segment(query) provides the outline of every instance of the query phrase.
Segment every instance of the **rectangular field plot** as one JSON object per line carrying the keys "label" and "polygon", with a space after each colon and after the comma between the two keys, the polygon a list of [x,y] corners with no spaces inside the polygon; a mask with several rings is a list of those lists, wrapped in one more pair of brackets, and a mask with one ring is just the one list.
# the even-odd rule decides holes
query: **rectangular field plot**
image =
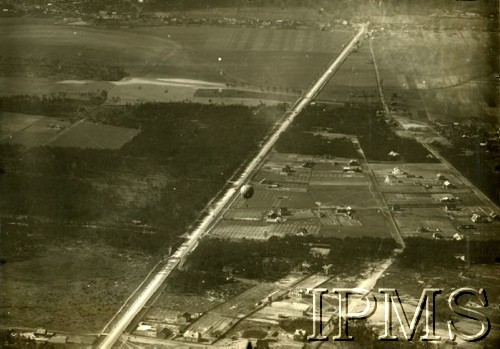
{"label": "rectangular field plot", "polygon": [[315,160],[313,155],[306,155],[289,153],[285,153],[273,152],[269,157],[268,161],[266,163],[263,167],[270,166],[282,166],[285,164],[289,164],[293,163],[300,164],[304,162],[311,161]]}
{"label": "rectangular field plot", "polygon": [[316,210],[312,210],[314,214],[318,215],[320,217],[319,219],[322,226],[360,226],[362,225],[361,221],[354,216],[350,217],[345,214],[336,214],[335,210],[327,209],[323,209],[319,210],[315,209]]}
{"label": "rectangular field plot", "polygon": [[254,287],[231,299],[230,300],[214,310],[220,315],[238,318],[245,316],[256,308],[258,302],[265,301],[269,295],[281,288],[277,283],[262,283]]}
{"label": "rectangular field plot", "polygon": [[224,214],[224,219],[229,220],[251,220],[256,221],[254,220],[260,221],[264,216],[266,212],[266,210],[260,209],[247,209],[243,208],[241,209],[231,209],[227,210]]}
{"label": "rectangular field plot", "polygon": [[238,29],[230,28],[225,30],[230,32],[230,34],[224,34],[218,38],[210,38],[216,35],[210,36],[205,45],[205,49],[212,49],[216,48],[220,49],[242,51],[267,51],[302,52],[337,52],[341,47],[349,38],[352,33],[340,31],[336,32],[316,32],[312,33],[308,30],[271,29],[263,28],[250,28]]}
{"label": "rectangular field plot", "polygon": [[319,186],[326,185],[330,186],[335,185],[367,185],[368,181],[363,173],[347,173],[340,171],[333,171],[313,170],[308,183],[312,186]]}
{"label": "rectangular field plot", "polygon": [[84,121],[77,123],[54,139],[50,144],[51,146],[70,147],[84,148],[103,149],[118,149],[133,139],[140,131],[135,129],[99,124],[95,124]]}
{"label": "rectangular field plot", "polygon": [[269,320],[278,322],[280,320],[284,318],[299,318],[303,316],[303,312],[310,309],[311,305],[306,302],[302,300],[288,300],[286,301],[274,302],[260,310],[252,315],[251,319],[255,321],[264,320],[270,321]]}
{"label": "rectangular field plot", "polygon": [[30,115],[15,113],[2,112],[0,115],[0,126],[1,124],[0,133],[0,140],[2,140],[6,137],[10,136],[28,127],[32,124],[41,119],[46,117],[37,115]]}
{"label": "rectangular field plot", "polygon": [[314,207],[317,207],[316,202],[321,202],[321,207],[334,208],[337,206],[349,206],[355,210],[359,208],[371,208],[379,206],[377,202],[371,193],[368,186],[344,186],[334,186],[326,188],[310,188],[309,194],[314,203]]}
{"label": "rectangular field plot", "polygon": [[378,172],[389,173],[396,167],[398,167],[405,172],[411,173],[417,176],[421,175],[425,177],[430,177],[435,178],[436,174],[439,173],[447,174],[448,172],[445,166],[440,163],[406,163],[402,164],[398,163],[370,163],[369,165],[372,170],[377,173]]}
{"label": "rectangular field plot", "polygon": [[190,326],[189,326],[188,330],[193,331],[200,332],[201,336],[206,339],[215,338],[221,334],[226,332],[232,325],[236,321],[232,317],[228,317],[220,315],[216,313],[211,312],[201,316],[199,319]]}
{"label": "rectangular field plot", "polygon": [[70,123],[66,121],[51,117],[41,116],[37,116],[15,113],[2,113],[0,120],[0,141],[12,144],[18,144],[28,148],[45,145],[51,141],[51,140],[70,126]]}
{"label": "rectangular field plot", "polygon": [[[395,213],[394,217],[397,224],[403,237],[416,236],[432,238],[432,234],[436,232],[447,238],[452,238],[457,231],[455,227],[456,223],[448,218],[442,208],[416,208],[414,209],[410,209]],[[420,227],[424,227],[427,231],[416,231]]]}
{"label": "rectangular field plot", "polygon": [[388,221],[383,214],[374,209],[369,209],[365,210],[360,210],[355,213],[362,225],[348,226],[321,226],[320,235],[326,237],[335,237],[339,238],[352,237],[361,237],[365,236],[385,238],[391,238],[390,231],[391,228]]}
{"label": "rectangular field plot", "polygon": [[386,202],[390,205],[396,205],[394,204],[403,205],[431,205],[440,204],[439,201],[434,200],[431,196],[425,193],[385,193],[384,195]]}
{"label": "rectangular field plot", "polygon": [[266,210],[269,210],[274,207],[284,207],[296,209],[307,208],[311,208],[315,206],[314,200],[311,198],[310,194],[303,192],[280,190],[268,190],[260,187],[256,187],[253,197],[247,200],[243,199],[241,196],[233,203],[232,208],[248,208],[253,209],[262,208]]}
{"label": "rectangular field plot", "polygon": [[221,238],[232,239],[243,239],[266,240],[273,236],[284,237],[282,236],[296,234],[305,229],[310,234],[318,234],[320,229],[319,224],[310,220],[305,221],[298,221],[278,223],[251,222],[247,221],[222,221],[212,230],[210,234]]}
{"label": "rectangular field plot", "polygon": [[444,197],[455,198],[457,201],[454,203],[458,206],[477,206],[482,204],[482,201],[472,192],[455,193],[455,194],[445,192],[443,193],[437,193],[431,194],[432,199],[436,202],[440,202]]}
{"label": "rectangular field plot", "polygon": [[381,183],[379,182],[380,191],[383,193],[426,193],[430,195],[434,194],[443,193],[448,193],[452,194],[456,196],[467,195],[471,194],[471,190],[464,184],[456,185],[452,187],[446,187],[439,185],[426,184],[422,183],[418,180],[414,181],[410,181],[409,179],[398,183],[394,183],[388,184],[384,182]]}
{"label": "rectangular field plot", "polygon": [[263,183],[277,184],[286,183],[294,183],[305,184],[308,182],[310,174],[310,170],[304,169],[293,170],[287,174],[281,172],[281,169],[277,170],[263,169],[265,170],[260,169],[251,180],[258,182],[264,181]]}
{"label": "rectangular field plot", "polygon": [[302,289],[313,288],[318,287],[331,278],[328,276],[315,274],[310,276],[309,276],[295,285],[294,286],[295,289]]}

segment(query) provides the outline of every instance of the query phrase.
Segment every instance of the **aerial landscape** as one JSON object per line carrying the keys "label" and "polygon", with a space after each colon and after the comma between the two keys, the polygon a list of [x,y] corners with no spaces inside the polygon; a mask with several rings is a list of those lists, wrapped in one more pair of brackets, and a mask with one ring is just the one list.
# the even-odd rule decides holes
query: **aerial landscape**
{"label": "aerial landscape", "polygon": [[0,348],[500,348],[500,33],[498,0],[11,0],[0,0]]}

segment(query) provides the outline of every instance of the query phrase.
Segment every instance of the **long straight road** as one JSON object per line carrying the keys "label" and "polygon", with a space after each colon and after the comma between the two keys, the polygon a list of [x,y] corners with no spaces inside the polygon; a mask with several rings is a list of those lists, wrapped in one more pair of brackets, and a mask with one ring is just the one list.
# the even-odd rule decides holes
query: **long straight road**
{"label": "long straight road", "polygon": [[344,61],[352,50],[360,41],[366,32],[368,24],[363,24],[353,39],[349,42],[321,76],[313,83],[309,89],[292,107],[287,113],[286,117],[280,126],[268,139],[257,155],[247,166],[237,181],[229,188],[225,194],[213,207],[208,215],[204,218],[199,226],[190,234],[189,238],[168,260],[165,266],[160,270],[140,293],[132,304],[127,309],[123,309],[121,316],[116,322],[105,338],[97,345],[101,348],[111,348],[139,312],[146,304],[181,261],[193,251],[196,247],[200,238],[204,236],[218,219],[223,210],[237,194],[242,185],[247,182],[262,161],[272,148],[280,136],[291,124],[295,118],[320,92]]}

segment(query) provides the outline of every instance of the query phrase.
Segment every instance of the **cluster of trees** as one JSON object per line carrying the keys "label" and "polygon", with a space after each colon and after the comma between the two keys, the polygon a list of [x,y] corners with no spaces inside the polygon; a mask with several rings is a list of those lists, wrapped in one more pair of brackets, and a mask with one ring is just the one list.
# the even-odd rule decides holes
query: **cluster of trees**
{"label": "cluster of trees", "polygon": [[[435,158],[427,158],[428,151],[414,139],[403,138],[396,135],[382,117],[376,114],[376,109],[372,106],[357,105],[341,106],[314,105],[309,107],[297,117],[293,124],[280,138],[279,144],[290,144],[295,147],[299,146],[292,143],[301,143],[303,138],[307,143],[305,145],[321,147],[318,140],[312,140],[310,136],[299,134],[303,132],[309,132],[319,128],[327,128],[329,132],[357,135],[365,154],[369,160],[380,161],[392,160],[387,154],[392,151],[399,153],[404,161],[411,162],[437,162]],[[331,151],[350,152],[343,143],[335,142],[329,147]],[[310,148],[310,152],[315,150]]]}
{"label": "cluster of trees", "polygon": [[0,76],[11,77],[36,77],[62,79],[83,79],[92,80],[115,81],[121,80],[128,75],[122,66],[112,65],[104,65],[93,62],[81,61],[63,61],[56,59],[51,60],[44,58],[40,58],[4,57],[0,56]]}
{"label": "cluster of trees", "polygon": [[452,163],[456,168],[476,186],[486,194],[489,198],[495,202],[500,203],[500,174],[500,169],[498,166],[498,151],[485,151],[482,149],[475,151],[468,156],[463,155],[468,150],[459,144],[455,143],[451,147],[443,145],[438,142],[434,142],[434,145],[444,157]]}
{"label": "cluster of trees", "polygon": [[321,156],[322,155],[330,155],[338,157],[351,158],[359,158],[360,154],[355,149],[352,143],[348,138],[328,139],[320,135],[314,135],[313,133],[305,132],[294,127],[293,129],[284,133],[279,139],[276,146],[277,151],[285,153],[295,153]]}
{"label": "cluster of trees", "polygon": [[[253,241],[236,241],[217,239],[205,239],[201,241],[198,247],[190,256],[189,261],[184,270],[179,272],[174,279],[174,286],[184,291],[202,290],[228,282],[222,272],[224,267],[231,267],[235,274],[245,278],[275,280],[287,274],[300,263],[306,261],[311,265],[309,272],[323,272],[323,266],[327,264],[334,264],[332,272],[345,273],[358,267],[368,260],[372,261],[389,257],[397,245],[392,239],[365,238],[331,238],[287,236],[283,238],[272,237],[267,242]],[[330,248],[330,255],[323,257],[311,256],[309,249],[316,244]]]}
{"label": "cluster of trees", "polygon": [[[441,240],[437,240],[415,237],[405,239],[406,248],[403,253],[398,256],[397,261],[398,265],[405,268],[414,269],[422,271],[437,267],[441,267],[449,269],[457,269],[463,267],[468,263],[475,264],[492,264],[500,262],[500,245],[497,240],[470,240],[466,239],[458,241]],[[457,256],[464,256],[465,261],[457,258]]]}

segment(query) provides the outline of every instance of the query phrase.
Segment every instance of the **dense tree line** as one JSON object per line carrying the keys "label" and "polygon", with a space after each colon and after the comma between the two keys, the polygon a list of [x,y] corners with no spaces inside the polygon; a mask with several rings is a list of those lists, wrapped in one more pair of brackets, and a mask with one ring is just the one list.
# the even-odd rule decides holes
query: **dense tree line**
{"label": "dense tree line", "polygon": [[60,95],[43,96],[33,95],[18,95],[14,96],[0,96],[0,111],[11,112],[20,112],[18,113],[58,116],[66,115],[70,113],[74,113],[83,102],[82,101],[72,100]]}
{"label": "dense tree line", "polygon": [[121,80],[128,75],[122,66],[112,65],[105,65],[93,62],[81,61],[72,61],[55,59],[37,58],[6,57],[0,56],[0,76],[9,77],[34,77],[60,79],[81,79],[92,80],[115,81]]}
{"label": "dense tree line", "polygon": [[107,97],[107,93],[105,90],[97,91],[87,93],[80,99],[73,99],[69,98],[62,93],[46,95],[26,95],[0,96],[0,112],[15,112],[33,115],[41,115],[74,119],[81,117],[79,111],[85,111],[87,107],[91,108],[100,105],[106,101]]}

